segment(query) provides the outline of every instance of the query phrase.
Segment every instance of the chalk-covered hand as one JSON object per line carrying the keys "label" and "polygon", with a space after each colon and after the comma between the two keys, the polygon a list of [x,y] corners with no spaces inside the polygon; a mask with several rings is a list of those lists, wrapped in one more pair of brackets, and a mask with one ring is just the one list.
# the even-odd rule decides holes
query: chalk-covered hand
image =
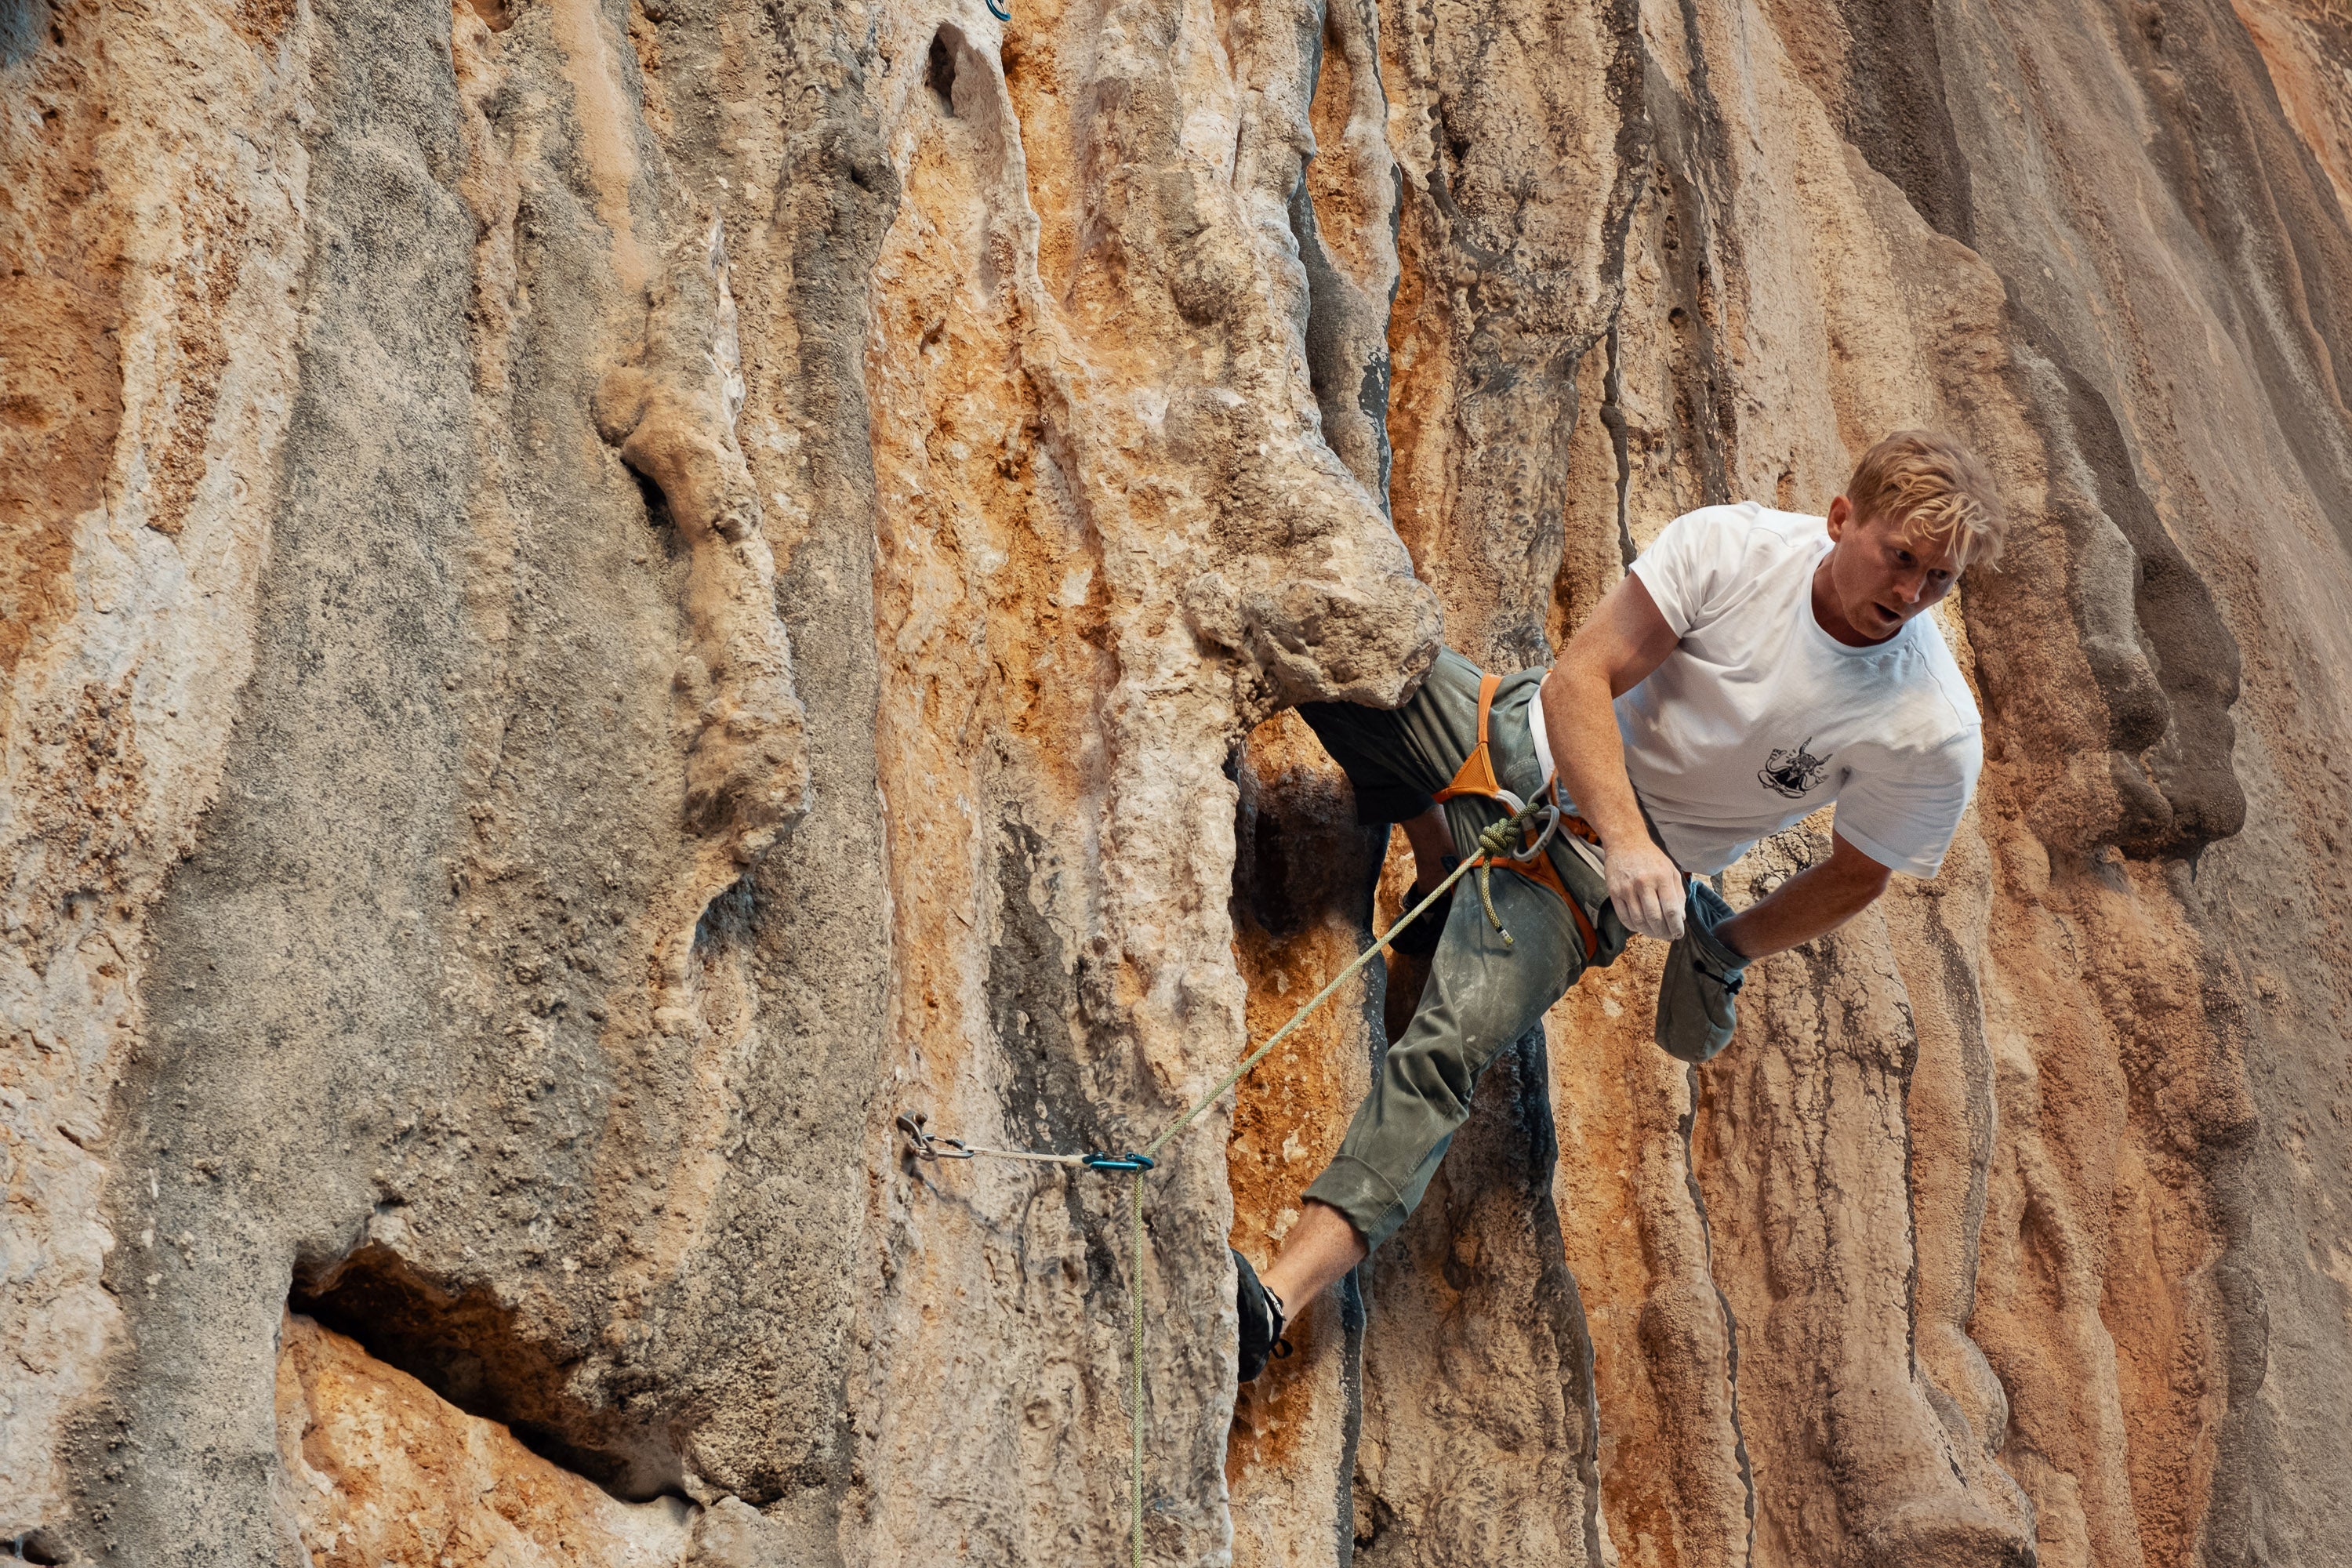
{"label": "chalk-covered hand", "polygon": [[1631,930],[1665,942],[1678,938],[1684,931],[1686,895],[1684,877],[1668,856],[1653,842],[1644,838],[1609,847],[1605,856],[1606,887],[1621,918]]}

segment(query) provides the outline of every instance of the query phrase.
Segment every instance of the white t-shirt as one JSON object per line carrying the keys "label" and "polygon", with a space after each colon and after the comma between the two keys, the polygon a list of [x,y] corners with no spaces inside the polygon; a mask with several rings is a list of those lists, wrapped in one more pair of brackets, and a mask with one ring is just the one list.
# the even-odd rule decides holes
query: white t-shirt
{"label": "white t-shirt", "polygon": [[[1832,638],[1814,618],[1811,597],[1812,574],[1832,544],[1823,518],[1771,510],[1751,503],[1704,508],[1675,519],[1631,567],[1681,641],[1654,673],[1614,702],[1629,773],[1679,867],[1706,875],[1723,869],[1758,840],[1836,800],[1835,831],[1875,862],[1924,878],[1936,874],[1971,795],[1982,761],[1980,715],[1931,613],[1919,615],[1887,642],[1856,648]],[[1528,705],[1535,753],[1549,771],[1551,756],[1538,700]]]}

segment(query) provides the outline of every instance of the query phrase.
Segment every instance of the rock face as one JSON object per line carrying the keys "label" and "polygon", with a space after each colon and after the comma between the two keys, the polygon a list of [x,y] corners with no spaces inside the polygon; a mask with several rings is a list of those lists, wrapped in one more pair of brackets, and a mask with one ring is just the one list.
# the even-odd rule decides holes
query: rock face
{"label": "rock face", "polygon": [[[7,0],[0,5],[0,1536],[34,1562],[847,1564],[1127,1561],[1134,1321],[1144,1322],[1144,1552],[1160,1564],[2318,1564],[2350,1559],[2352,1083],[2346,1062],[2352,663],[2352,18],[2336,0],[1492,0],[1011,1],[730,0]],[[1378,964],[1163,1153],[1131,1235],[1128,1181],[1061,1167],[913,1160],[892,1121],[1017,1149],[1141,1147],[1393,915],[1404,877],[1289,705],[1402,700],[1443,637],[1497,670],[1544,660],[1674,514],[1742,497],[1820,511],[1878,434],[1948,426],[1992,461],[2015,518],[2008,561],[1967,581],[1945,621],[1988,720],[1985,782],[1943,874],[1755,973],[1735,1047],[1688,1071],[1649,1045],[1654,944],[1586,981],[1494,1069],[1423,1211],[1236,1403],[1227,1238],[1264,1258],[1422,978]],[[1738,902],[1826,851],[1823,821],[1769,839],[1725,878]]]}

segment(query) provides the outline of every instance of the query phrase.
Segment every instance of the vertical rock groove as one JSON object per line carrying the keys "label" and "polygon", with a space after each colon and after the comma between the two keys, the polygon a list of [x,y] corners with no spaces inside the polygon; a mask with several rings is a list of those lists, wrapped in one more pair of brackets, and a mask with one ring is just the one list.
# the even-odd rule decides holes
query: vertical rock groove
{"label": "vertical rock groove", "polygon": [[[1754,1559],[1757,1494],[1753,1469],[1739,1420],[1738,1401],[1739,1331],[1729,1300],[1718,1288],[1715,1292],[1724,1335],[1723,1381],[1726,1398],[1725,1420],[1729,1431],[1748,1526],[1739,1560],[1745,1563]],[[1697,1228],[1702,1256],[1712,1271],[1713,1247],[1703,1191],[1698,1184],[1691,1140],[1701,1096],[1701,1085],[1697,1068],[1687,1069],[1685,1088],[1688,1108],[1679,1120],[1685,1188]]]}

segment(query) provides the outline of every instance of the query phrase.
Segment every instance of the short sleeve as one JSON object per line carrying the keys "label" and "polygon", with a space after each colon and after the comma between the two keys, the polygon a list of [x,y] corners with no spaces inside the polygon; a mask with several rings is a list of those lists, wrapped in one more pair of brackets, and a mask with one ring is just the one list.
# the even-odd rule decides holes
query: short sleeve
{"label": "short sleeve", "polygon": [[1982,763],[1981,731],[1971,726],[1910,767],[1862,768],[1842,786],[1836,804],[1834,825],[1837,834],[1878,864],[1924,879],[1935,877],[1969,805]]}
{"label": "short sleeve", "polygon": [[1739,507],[1706,507],[1676,517],[1634,561],[1632,569],[1678,639],[1706,619],[1710,605],[1728,584],[1744,555],[1747,536],[1754,525],[1754,517]]}

